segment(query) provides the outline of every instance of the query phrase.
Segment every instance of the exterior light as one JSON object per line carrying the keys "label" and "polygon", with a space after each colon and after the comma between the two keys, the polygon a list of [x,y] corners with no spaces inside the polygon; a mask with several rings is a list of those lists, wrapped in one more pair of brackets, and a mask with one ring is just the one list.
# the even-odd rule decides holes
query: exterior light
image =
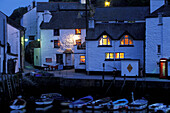
{"label": "exterior light", "polygon": [[25,42],[29,41],[27,40],[29,39],[25,39]]}
{"label": "exterior light", "polygon": [[37,39],[37,41],[40,41],[40,39]]}
{"label": "exterior light", "polygon": [[110,2],[109,1],[105,1],[105,7],[109,7],[110,6]]}

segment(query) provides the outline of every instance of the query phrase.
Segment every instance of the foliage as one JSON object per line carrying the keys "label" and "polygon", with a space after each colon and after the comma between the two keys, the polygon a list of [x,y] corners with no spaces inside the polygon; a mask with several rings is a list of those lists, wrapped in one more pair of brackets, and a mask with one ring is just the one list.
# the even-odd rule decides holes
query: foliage
{"label": "foliage", "polygon": [[40,41],[37,41],[36,40],[29,42],[30,43],[26,46],[25,53],[25,60],[31,64],[35,63],[34,62],[34,48],[40,48]]}
{"label": "foliage", "polygon": [[10,14],[10,18],[20,25],[20,21],[22,17],[27,11],[27,7],[20,7],[16,9],[15,9],[11,15]]}

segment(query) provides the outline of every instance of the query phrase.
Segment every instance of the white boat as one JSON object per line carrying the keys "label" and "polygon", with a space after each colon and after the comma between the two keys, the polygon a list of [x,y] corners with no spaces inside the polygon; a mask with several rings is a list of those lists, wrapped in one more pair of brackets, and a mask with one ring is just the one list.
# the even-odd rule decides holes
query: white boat
{"label": "white boat", "polygon": [[10,105],[10,108],[16,110],[24,109],[26,105],[26,101],[24,99],[20,99],[22,98],[22,96],[18,96],[18,98],[12,101]]}
{"label": "white boat", "polygon": [[106,97],[106,98],[99,99],[92,102],[88,104],[87,103],[87,108],[90,109],[105,109],[103,108],[107,107],[107,105],[110,101],[111,103],[111,101],[110,97]]}
{"label": "white boat", "polygon": [[156,109],[155,108],[155,112],[162,112],[166,113],[170,112],[170,104],[169,106],[167,105],[163,105],[163,106]]}
{"label": "white boat", "polygon": [[128,110],[142,110],[146,108],[148,104],[148,101],[144,99],[138,99],[132,102],[133,103],[128,104]]}
{"label": "white boat", "polygon": [[69,104],[69,108],[76,109],[78,109],[86,107],[87,104],[93,101],[93,97],[91,96],[85,96],[87,97],[80,98],[80,99],[73,102]]}
{"label": "white boat", "polygon": [[162,107],[165,105],[162,103],[155,103],[148,106],[148,108],[149,110],[154,111],[156,111],[154,110]]}
{"label": "white boat", "polygon": [[127,107],[128,101],[127,99],[121,99],[117,100],[113,102],[111,102],[107,104],[107,108],[110,110],[116,110],[121,109]]}
{"label": "white boat", "polygon": [[39,98],[41,99],[37,99],[35,102],[36,105],[48,105],[52,104],[54,99],[48,98]]}

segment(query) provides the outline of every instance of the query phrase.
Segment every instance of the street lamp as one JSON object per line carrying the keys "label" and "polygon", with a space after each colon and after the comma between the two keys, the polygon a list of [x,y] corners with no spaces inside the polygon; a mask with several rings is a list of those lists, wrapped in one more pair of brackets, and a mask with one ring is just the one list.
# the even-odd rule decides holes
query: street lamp
{"label": "street lamp", "polygon": [[109,7],[110,6],[110,2],[106,0],[105,3],[105,7]]}

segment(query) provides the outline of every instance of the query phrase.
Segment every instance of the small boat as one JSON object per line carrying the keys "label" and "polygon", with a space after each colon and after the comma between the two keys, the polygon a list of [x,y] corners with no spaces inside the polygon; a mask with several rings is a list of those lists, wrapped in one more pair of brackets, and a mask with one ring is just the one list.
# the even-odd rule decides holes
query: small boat
{"label": "small boat", "polygon": [[134,101],[128,105],[128,110],[142,110],[146,108],[148,104],[148,101],[144,99],[138,99]]}
{"label": "small boat", "polygon": [[163,107],[163,103],[155,103],[148,106],[148,108],[149,110],[154,111],[156,111],[154,110],[162,107]]}
{"label": "small boat", "polygon": [[121,109],[127,107],[128,101],[127,99],[121,99],[117,100],[113,102],[111,102],[107,104],[107,108],[110,110],[116,110]]}
{"label": "small boat", "polygon": [[111,101],[110,97],[106,97],[106,98],[99,99],[92,102],[88,104],[87,103],[87,108],[90,109],[104,109],[107,105],[110,101],[111,103]]}
{"label": "small boat", "polygon": [[24,99],[20,99],[22,98],[22,96],[18,96],[17,99],[13,100],[10,105],[10,108],[15,110],[19,110],[25,108],[26,104],[26,101]]}
{"label": "small boat", "polygon": [[156,109],[155,110],[154,112],[159,112],[170,113],[170,105],[168,106],[169,105],[164,105]]}
{"label": "small boat", "polygon": [[61,102],[60,101],[60,106],[63,107],[69,107],[69,104],[73,102],[69,100],[65,100]]}
{"label": "small boat", "polygon": [[85,96],[87,97],[80,98],[80,99],[73,102],[69,104],[69,108],[73,108],[77,109],[86,107],[86,105],[93,101],[93,97],[91,96]]}
{"label": "small boat", "polygon": [[42,94],[40,98],[35,100],[35,104],[38,105],[49,105],[53,103],[54,99],[52,98]]}

